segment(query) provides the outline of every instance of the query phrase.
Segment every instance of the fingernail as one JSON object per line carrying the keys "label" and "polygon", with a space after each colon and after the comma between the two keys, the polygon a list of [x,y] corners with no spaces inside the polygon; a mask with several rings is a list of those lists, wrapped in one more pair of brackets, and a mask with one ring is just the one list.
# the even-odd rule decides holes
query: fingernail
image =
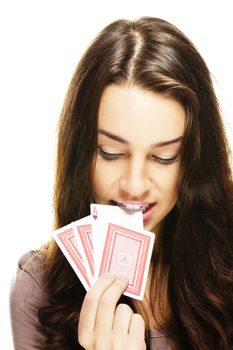
{"label": "fingernail", "polygon": [[111,279],[116,278],[116,275],[113,273],[110,272],[105,274],[102,276],[104,279]]}
{"label": "fingernail", "polygon": [[115,276],[120,280],[124,282],[128,282],[129,278],[126,274],[122,273],[118,274]]}

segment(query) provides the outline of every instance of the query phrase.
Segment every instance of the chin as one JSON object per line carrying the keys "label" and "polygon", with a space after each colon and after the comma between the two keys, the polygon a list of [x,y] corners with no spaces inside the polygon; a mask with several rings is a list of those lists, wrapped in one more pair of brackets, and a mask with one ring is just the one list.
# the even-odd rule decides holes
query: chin
{"label": "chin", "polygon": [[151,232],[156,233],[154,234],[158,233],[161,225],[161,222],[157,223],[152,223],[154,224],[150,223],[152,224],[148,223],[144,223],[144,229]]}

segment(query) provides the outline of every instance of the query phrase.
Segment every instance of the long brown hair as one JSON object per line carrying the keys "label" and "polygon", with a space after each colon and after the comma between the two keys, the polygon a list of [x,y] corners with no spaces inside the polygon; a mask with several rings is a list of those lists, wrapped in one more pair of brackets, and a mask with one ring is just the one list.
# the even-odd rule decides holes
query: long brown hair
{"label": "long brown hair", "polygon": [[[174,97],[185,107],[187,116],[185,136],[181,152],[180,175],[177,204],[166,218],[157,239],[152,261],[153,266],[152,273],[158,277],[151,280],[150,303],[154,318],[159,326],[173,341],[177,349],[214,350],[228,349],[233,339],[233,229],[232,180],[229,162],[229,150],[225,136],[218,105],[209,72],[204,61],[189,39],[174,26],[167,22],[158,18],[144,17],[136,21],[119,20],[106,27],[93,42],[87,50],[76,69],[67,94],[61,116],[59,128],[55,192],[54,198],[55,220],[55,229],[89,214],[89,205],[93,200],[91,185],[93,165],[97,147],[97,128],[99,103],[104,88],[110,84],[135,84],[141,88]],[[48,329],[48,343],[50,349],[78,349],[77,330],[78,318],[85,292],[78,279],[55,243],[50,241],[45,266],[47,289],[51,305],[40,310],[41,323]],[[165,307],[158,297],[166,295]],[[156,317],[157,313],[165,316],[160,319]],[[165,315],[168,306],[170,315]],[[148,319],[147,326],[151,325]]]}

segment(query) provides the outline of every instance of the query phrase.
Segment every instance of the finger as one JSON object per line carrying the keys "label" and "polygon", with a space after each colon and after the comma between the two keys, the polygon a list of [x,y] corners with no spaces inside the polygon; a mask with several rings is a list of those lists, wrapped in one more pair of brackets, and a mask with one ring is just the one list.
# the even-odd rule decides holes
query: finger
{"label": "finger", "polygon": [[129,327],[129,334],[133,339],[134,337],[137,341],[141,340],[144,341],[145,337],[145,323],[141,315],[134,313],[131,318],[131,321]]}
{"label": "finger", "polygon": [[80,314],[79,321],[78,331],[79,335],[85,331],[90,334],[93,332],[95,326],[96,318],[96,314],[98,309],[98,305],[101,297],[102,295],[109,286],[113,283],[116,278],[115,276],[109,274],[104,276],[103,276],[97,280],[90,290],[87,293],[84,299]]}
{"label": "finger", "polygon": [[131,318],[133,314],[133,310],[126,304],[119,304],[116,309],[115,314],[113,325],[113,331],[114,335],[118,336],[122,336],[124,334],[128,334],[130,322],[131,322]]}
{"label": "finger", "polygon": [[118,276],[112,284],[105,290],[100,299],[97,312],[95,330],[98,332],[104,332],[112,330],[114,317],[115,313],[116,304],[120,297],[127,287],[128,279],[125,275],[121,275],[123,276]]}

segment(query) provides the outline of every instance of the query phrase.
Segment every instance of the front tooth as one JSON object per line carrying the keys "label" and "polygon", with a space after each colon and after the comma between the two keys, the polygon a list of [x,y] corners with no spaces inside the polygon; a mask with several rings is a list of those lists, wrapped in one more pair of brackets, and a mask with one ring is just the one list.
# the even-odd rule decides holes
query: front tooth
{"label": "front tooth", "polygon": [[149,206],[147,205],[140,204],[126,203],[120,203],[120,206],[122,206],[127,209],[138,210],[144,210]]}

